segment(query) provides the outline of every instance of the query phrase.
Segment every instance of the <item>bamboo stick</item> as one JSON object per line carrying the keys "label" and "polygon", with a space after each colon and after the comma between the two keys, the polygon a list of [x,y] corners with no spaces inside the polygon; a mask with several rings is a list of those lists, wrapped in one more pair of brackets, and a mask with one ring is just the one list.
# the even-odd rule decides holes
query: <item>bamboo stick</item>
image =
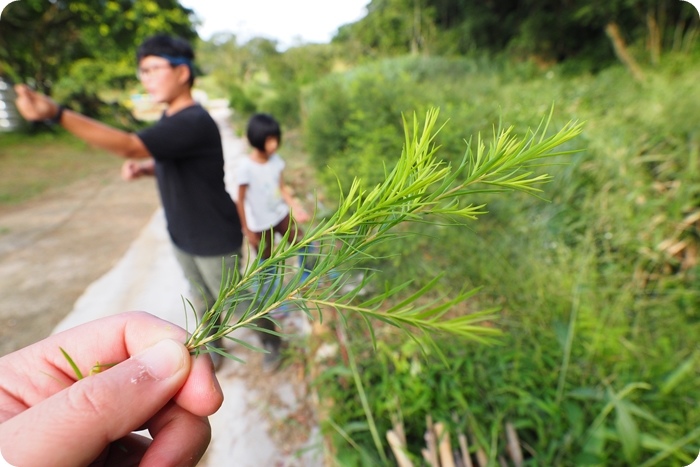
{"label": "bamboo stick", "polygon": [[458,441],[460,448],[463,462],[465,467],[474,467],[470,456],[467,438],[465,434],[461,433],[458,436]]}
{"label": "bamboo stick", "polygon": [[436,440],[433,423],[431,415],[426,415],[426,432],[424,436],[426,443],[426,448],[422,452],[424,457],[431,467],[440,467],[437,450]]}
{"label": "bamboo stick", "polygon": [[439,446],[439,458],[442,467],[455,467],[451,446],[449,432],[445,428],[443,422],[437,422],[434,427],[436,439]]}
{"label": "bamboo stick", "polygon": [[394,430],[387,431],[386,437],[389,444],[396,459],[398,467],[413,467],[413,464],[406,454],[405,450],[406,446],[401,442],[400,437]]}
{"label": "bamboo stick", "polygon": [[520,445],[519,439],[516,430],[511,422],[506,422],[505,429],[506,427],[507,449],[508,453],[511,459],[513,460],[515,467],[522,467],[524,461],[523,458],[523,454]]}
{"label": "bamboo stick", "polygon": [[402,422],[400,420],[395,422],[393,425],[393,430],[398,437],[401,443],[404,447],[408,445],[407,444],[405,433],[405,430]]}
{"label": "bamboo stick", "polygon": [[[484,450],[481,446],[475,433],[475,428],[473,427],[470,431],[473,443],[477,447],[475,454],[477,462],[480,467],[488,467],[488,457]],[[476,420],[472,419],[471,423],[476,426]]]}
{"label": "bamboo stick", "polygon": [[485,452],[482,447],[478,447],[476,453],[477,460],[480,467],[488,467],[488,458]]}

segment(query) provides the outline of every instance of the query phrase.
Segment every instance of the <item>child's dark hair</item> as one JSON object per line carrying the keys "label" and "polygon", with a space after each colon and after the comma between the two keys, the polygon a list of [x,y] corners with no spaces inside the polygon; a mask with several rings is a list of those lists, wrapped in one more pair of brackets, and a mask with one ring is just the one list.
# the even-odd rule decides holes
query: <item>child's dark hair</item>
{"label": "child's dark hair", "polygon": [[264,151],[267,138],[272,137],[276,137],[280,146],[282,141],[280,125],[275,118],[268,114],[259,113],[254,115],[248,120],[247,133],[247,138],[251,146],[259,150]]}
{"label": "child's dark hair", "polygon": [[157,56],[162,57],[168,60],[172,66],[187,65],[190,71],[190,77],[189,84],[192,88],[194,81],[194,52],[190,44],[184,39],[163,34],[159,34],[147,38],[139,47],[137,51],[137,62],[148,56]]}

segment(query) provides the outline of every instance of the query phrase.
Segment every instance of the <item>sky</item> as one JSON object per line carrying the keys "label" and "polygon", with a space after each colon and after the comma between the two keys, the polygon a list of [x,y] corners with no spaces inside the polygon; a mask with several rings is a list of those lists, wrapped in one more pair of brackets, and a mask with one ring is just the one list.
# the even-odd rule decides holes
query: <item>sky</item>
{"label": "sky", "polygon": [[193,10],[202,21],[202,25],[198,29],[199,36],[206,40],[210,39],[213,33],[225,31],[235,34],[240,44],[254,37],[263,37],[276,40],[282,49],[301,43],[329,43],[340,26],[357,21],[366,15],[366,7],[370,0],[180,0],[180,4]]}
{"label": "sky", "polygon": [[[234,33],[241,44],[253,37],[263,37],[276,40],[282,49],[300,43],[329,43],[340,26],[357,21],[366,15],[366,7],[371,0],[180,0],[180,4],[195,11],[202,23],[198,30],[199,36],[206,40],[210,39],[213,33],[224,31]],[[0,0],[0,14],[3,8],[13,0]]]}

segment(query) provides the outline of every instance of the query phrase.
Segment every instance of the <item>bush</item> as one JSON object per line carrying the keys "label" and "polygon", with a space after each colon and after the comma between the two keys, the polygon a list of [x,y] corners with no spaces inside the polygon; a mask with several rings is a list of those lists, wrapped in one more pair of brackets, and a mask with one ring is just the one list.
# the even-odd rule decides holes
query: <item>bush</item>
{"label": "bush", "polygon": [[[700,411],[693,402],[700,375],[696,369],[700,302],[697,253],[700,246],[700,183],[698,179],[700,144],[696,111],[700,106],[696,64],[674,58],[670,66],[647,71],[647,82],[635,84],[621,67],[609,68],[595,75],[572,75],[556,68],[540,74],[467,60],[395,59],[324,80],[306,94],[304,128],[314,162],[321,169],[328,165],[346,188],[353,175],[372,181],[380,180],[403,144],[399,116],[435,104],[448,122],[437,138],[446,163],[463,156],[471,134],[488,140],[500,120],[521,134],[554,104],[553,128],[572,118],[587,121],[583,137],[576,141],[585,151],[560,159],[561,165],[548,170],[555,178],[542,195],[548,202],[522,195],[493,196],[464,200],[465,204],[486,202],[489,215],[462,231],[427,223],[411,227],[419,234],[374,254],[385,259],[377,267],[388,287],[411,279],[417,287],[443,272],[443,293],[482,285],[475,307],[498,306],[502,311],[498,325],[508,333],[501,347],[488,347],[444,341],[443,349],[452,370],[389,338],[370,359],[366,339],[353,339],[370,406],[382,434],[391,426],[390,417],[400,412],[414,447],[421,447],[426,415],[440,416],[456,431],[480,431],[482,445],[493,459],[504,450],[503,420],[514,422],[531,465],[687,465],[698,455]],[[351,449],[338,437],[336,445],[350,466],[378,461],[358,400],[329,384],[323,387],[336,402],[330,416],[349,432],[357,446]],[[328,188],[337,186],[332,175],[327,175]]]}
{"label": "bush", "polygon": [[231,83],[228,90],[229,99],[229,106],[236,112],[244,116],[249,116],[256,112],[257,108],[254,100],[249,97],[241,87],[235,84]]}

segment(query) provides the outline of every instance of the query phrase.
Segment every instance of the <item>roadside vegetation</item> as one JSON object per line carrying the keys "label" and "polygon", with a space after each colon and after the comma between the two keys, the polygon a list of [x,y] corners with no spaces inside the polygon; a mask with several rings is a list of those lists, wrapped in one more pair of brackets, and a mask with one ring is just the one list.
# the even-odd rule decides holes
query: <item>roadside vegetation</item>
{"label": "roadside vegetation", "polygon": [[[700,450],[699,416],[693,394],[700,383],[697,367],[698,308],[700,304],[697,260],[700,220],[698,166],[700,131],[697,126],[700,91],[694,81],[700,69],[692,60],[669,58],[673,67],[649,71],[646,83],[635,83],[623,67],[615,66],[595,74],[567,75],[554,68],[542,72],[519,68],[506,72],[466,60],[394,59],[326,78],[308,91],[307,145],[328,190],[338,190],[331,180],[356,175],[375,182],[395,159],[401,140],[396,114],[431,103],[440,106],[446,124],[439,135],[440,153],[451,164],[463,155],[471,136],[489,140],[499,122],[521,132],[553,103],[555,127],[572,118],[585,122],[583,135],[573,143],[584,151],[560,158],[540,198],[507,192],[468,201],[487,202],[488,215],[460,229],[425,223],[414,227],[417,234],[386,246],[376,267],[390,287],[411,279],[418,288],[442,273],[439,292],[449,296],[464,288],[482,287],[472,303],[502,310],[493,325],[505,332],[499,345],[491,346],[449,339],[441,341],[449,368],[433,353],[423,356],[421,348],[385,328],[378,349],[371,348],[364,332],[348,332],[345,355],[354,355],[355,362],[336,360],[319,383],[319,391],[334,401],[330,413],[334,443],[343,465],[376,465],[389,444],[382,438],[381,448],[371,436],[371,424],[384,435],[401,419],[413,460],[420,464],[428,417],[446,424],[456,446],[458,433],[466,433],[474,449],[481,448],[492,465],[507,454],[506,422],[515,427],[527,465],[689,465]],[[360,395],[347,380],[355,372],[361,380],[372,417],[363,412]]]}
{"label": "roadside vegetation", "polygon": [[[197,44],[202,90],[230,101],[238,129],[255,110],[275,113],[293,138],[282,146],[298,177],[323,203],[320,213],[332,211],[356,176],[368,187],[380,182],[398,161],[404,142],[402,116],[422,115],[432,107],[440,108],[439,156],[454,167],[480,139],[488,143],[500,127],[522,136],[552,110],[551,131],[556,131],[572,120],[584,123],[582,134],[563,148],[573,151],[545,169],[553,178],[537,196],[518,192],[482,193],[461,200],[467,205],[486,203],[488,214],[466,225],[411,224],[413,234],[376,247],[365,266],[380,272],[368,289],[380,292],[412,280],[409,294],[440,277],[431,299],[479,288],[479,293],[450,310],[450,317],[490,308],[497,317],[487,324],[503,332],[496,345],[438,337],[438,348],[422,347],[389,326],[374,323],[375,346],[364,322],[326,320],[325,343],[338,351],[309,370],[320,395],[328,454],[338,465],[396,465],[396,453],[387,440],[387,433],[403,433],[404,455],[415,465],[432,465],[421,450],[430,448],[425,432],[440,421],[456,451],[464,439],[475,465],[584,466],[686,466],[700,453],[700,412],[696,396],[700,381],[700,283],[698,259],[700,236],[700,45],[697,13],[686,2],[611,2],[575,6],[545,1],[532,2],[524,12],[517,2],[370,1],[365,19],[342,28],[331,44],[301,46],[282,51],[266,38],[239,43],[235,36],[223,34]],[[97,56],[79,63],[98,74],[85,86],[92,103],[117,99],[126,109],[135,84],[127,79],[126,56],[107,54],[124,62],[106,75]],[[48,144],[68,145],[60,136],[1,136],[0,164],[19,147],[48,152]],[[77,99],[83,79],[76,61],[61,81],[52,81],[55,95]],[[16,81],[24,73],[0,52],[0,63]],[[174,5],[169,23],[187,29]],[[95,91],[95,82],[111,92]],[[9,37],[3,28],[0,43]]]}

